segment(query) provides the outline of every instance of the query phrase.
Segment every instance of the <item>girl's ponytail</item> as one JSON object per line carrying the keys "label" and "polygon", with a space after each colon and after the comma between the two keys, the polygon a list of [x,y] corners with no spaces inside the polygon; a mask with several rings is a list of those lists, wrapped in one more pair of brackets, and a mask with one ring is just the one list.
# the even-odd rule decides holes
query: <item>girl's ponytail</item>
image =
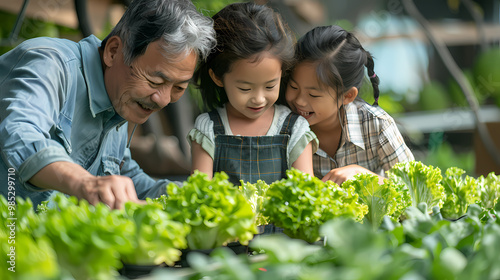
{"label": "girl's ponytail", "polygon": [[379,88],[379,78],[374,71],[374,61],[372,55],[367,51],[365,51],[367,56],[367,61],[365,65],[368,71],[368,75],[373,88],[373,92],[375,101],[374,101],[373,105],[376,106],[378,105],[379,93],[380,95]]}

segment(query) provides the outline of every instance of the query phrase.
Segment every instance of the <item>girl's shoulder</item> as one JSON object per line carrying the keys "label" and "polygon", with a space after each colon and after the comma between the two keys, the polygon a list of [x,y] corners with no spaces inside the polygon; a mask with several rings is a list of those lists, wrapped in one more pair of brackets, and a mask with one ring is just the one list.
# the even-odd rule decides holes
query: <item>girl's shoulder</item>
{"label": "girl's shoulder", "polygon": [[[284,105],[276,105],[275,114],[278,118],[277,124],[279,124],[280,128],[288,117],[290,113],[292,113],[291,109],[288,107]],[[293,127],[292,132],[295,133],[297,132],[302,133],[310,130],[309,124],[307,120],[303,117],[299,115],[295,122],[294,126]]]}
{"label": "girl's shoulder", "polygon": [[198,123],[204,123],[211,120],[211,118],[212,118],[210,114],[212,114],[216,111],[221,119],[226,118],[227,118],[227,113],[224,105],[223,107],[222,107],[218,107],[212,110],[213,111],[205,112],[200,114],[196,117],[195,124]]}
{"label": "girl's shoulder", "polygon": [[368,103],[358,96],[348,107],[346,110],[347,118],[352,117],[355,115],[361,120],[367,121],[376,119],[381,120],[390,121],[390,122],[394,121],[392,117],[384,110],[379,106],[374,106]]}
{"label": "girl's shoulder", "polygon": [[195,121],[194,128],[205,134],[206,134],[213,131],[213,128],[214,124],[208,112],[206,112],[197,116],[196,120]]}
{"label": "girl's shoulder", "polygon": [[207,112],[203,113],[202,113],[196,117],[195,123],[202,122],[207,121],[205,120],[210,119],[209,113]]}
{"label": "girl's shoulder", "polygon": [[275,118],[277,117],[278,119],[283,120],[286,118],[291,111],[292,110],[288,107],[284,105],[275,104]]}
{"label": "girl's shoulder", "polygon": [[[276,124],[280,126],[281,126],[292,112],[290,108],[284,105],[274,105],[276,106],[275,113]],[[306,119],[299,115],[295,123],[294,127],[299,126],[303,126],[305,123],[308,128],[309,126]]]}

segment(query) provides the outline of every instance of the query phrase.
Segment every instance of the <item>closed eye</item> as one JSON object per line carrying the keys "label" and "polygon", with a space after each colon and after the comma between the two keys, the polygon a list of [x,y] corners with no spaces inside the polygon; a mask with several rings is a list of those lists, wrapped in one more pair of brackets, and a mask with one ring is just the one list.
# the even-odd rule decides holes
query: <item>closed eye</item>
{"label": "closed eye", "polygon": [[247,92],[251,90],[252,89],[240,88],[238,87],[239,90],[245,92]]}
{"label": "closed eye", "polygon": [[159,86],[163,84],[161,83],[157,83],[152,81],[148,79],[148,83],[152,86],[154,87],[158,87]]}
{"label": "closed eye", "polygon": [[289,84],[290,87],[295,90],[298,88],[293,86],[294,85]]}

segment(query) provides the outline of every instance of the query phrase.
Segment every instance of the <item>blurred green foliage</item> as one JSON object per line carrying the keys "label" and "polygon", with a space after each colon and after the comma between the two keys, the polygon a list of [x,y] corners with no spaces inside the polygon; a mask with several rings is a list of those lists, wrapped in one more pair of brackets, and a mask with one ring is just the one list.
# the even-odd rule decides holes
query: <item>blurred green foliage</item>
{"label": "blurred green foliage", "polygon": [[[423,161],[426,165],[439,166],[443,172],[451,167],[457,167],[465,170],[467,174],[474,174],[475,160],[475,154],[473,150],[463,152],[459,152],[455,150],[449,142],[442,141],[436,141],[431,134],[431,136],[428,153],[426,157]],[[438,138],[442,137],[442,135],[435,134],[434,138]],[[435,144],[431,144],[434,142]]]}
{"label": "blurred green foliage", "polygon": [[352,32],[353,32],[356,26],[349,20],[345,19],[339,19],[329,23],[333,25],[337,25],[341,27],[347,31]]}
{"label": "blurred green foliage", "polygon": [[472,71],[474,76],[475,81],[478,87],[484,94],[484,96],[489,96],[493,98],[498,106],[500,106],[500,69],[498,65],[500,64],[500,48],[496,47],[481,53],[478,57],[475,63]]}
{"label": "blurred green foliage", "polygon": [[[452,102],[460,107],[470,107],[463,92],[459,85],[455,79],[451,78],[448,83],[448,91],[450,95]],[[478,86],[474,77],[472,70],[466,68],[463,72],[466,78],[470,84],[473,90],[473,92],[479,104],[481,105],[485,103],[486,96],[484,92]]]}
{"label": "blurred green foliage", "polygon": [[442,83],[436,80],[432,80],[424,85],[423,89],[420,92],[420,97],[419,102],[420,110],[426,111],[429,110],[443,110],[451,107],[451,103],[449,94],[446,89],[442,84]]}
{"label": "blurred green foliage", "polygon": [[36,37],[70,37],[79,35],[79,31],[68,27],[58,25],[52,22],[46,22],[26,17],[23,22],[19,31],[17,41],[11,42],[7,42],[8,39],[13,29],[17,16],[17,15],[4,11],[0,11],[0,18],[3,18],[0,22],[0,36],[5,43],[0,46],[0,55],[12,49],[24,40]]}
{"label": "blurred green foliage", "polygon": [[237,2],[241,2],[243,1],[227,0],[192,0],[193,3],[203,15],[210,17],[211,17],[220,10],[227,5],[233,3]]}
{"label": "blurred green foliage", "polygon": [[[405,107],[401,104],[404,103],[404,96],[403,96],[392,91],[388,91],[384,92],[380,92],[378,105],[390,115],[397,115],[405,112]],[[358,95],[369,104],[374,104],[373,88],[371,83],[366,77],[359,91]]]}

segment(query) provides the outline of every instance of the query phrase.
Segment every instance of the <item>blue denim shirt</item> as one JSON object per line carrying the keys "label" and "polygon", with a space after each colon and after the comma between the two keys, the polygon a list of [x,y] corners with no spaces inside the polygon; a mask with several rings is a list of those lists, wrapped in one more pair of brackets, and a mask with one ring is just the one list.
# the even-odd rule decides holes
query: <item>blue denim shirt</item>
{"label": "blue denim shirt", "polygon": [[[0,192],[7,197],[30,197],[35,205],[49,198],[54,191],[41,189],[29,184],[28,180],[46,165],[59,161],[73,162],[80,165],[94,175],[121,175],[129,177],[133,180],[139,198],[154,197],[164,193],[168,180],[155,181],[141,170],[137,163],[131,159],[131,154],[127,144],[128,139],[127,122],[115,112],[105,88],[100,56],[98,50],[101,42],[95,36],[90,36],[77,43],[69,40],[49,38],[38,38],[25,41],[16,48],[0,57]],[[8,193],[8,180],[15,181],[15,191]]]}

